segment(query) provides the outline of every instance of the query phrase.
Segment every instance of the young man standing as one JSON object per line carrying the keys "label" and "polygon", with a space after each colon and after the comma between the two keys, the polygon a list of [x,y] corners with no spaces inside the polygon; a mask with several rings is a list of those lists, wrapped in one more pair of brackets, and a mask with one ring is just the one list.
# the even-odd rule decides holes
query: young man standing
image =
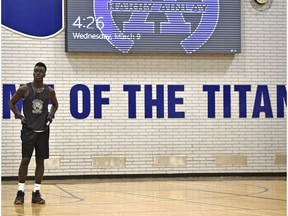
{"label": "young man standing", "polygon": [[[49,125],[52,121],[52,119],[58,108],[58,102],[56,96],[55,91],[47,85],[43,83],[43,80],[46,75],[46,64],[39,62],[35,65],[33,75],[34,79],[33,81],[22,86],[18,89],[9,102],[9,106],[15,115],[20,118],[22,125],[21,135],[22,145],[22,158],[19,169],[18,176],[18,192],[14,204],[18,205],[24,203],[24,188],[28,170],[28,166],[34,150],[35,149],[36,166],[34,191],[32,193],[32,203],[39,204],[45,204],[45,200],[41,198],[40,189],[44,173],[44,159],[49,159]],[[23,99],[23,109],[24,117],[15,104],[21,99]],[[48,109],[49,99],[52,105],[49,113]]]}

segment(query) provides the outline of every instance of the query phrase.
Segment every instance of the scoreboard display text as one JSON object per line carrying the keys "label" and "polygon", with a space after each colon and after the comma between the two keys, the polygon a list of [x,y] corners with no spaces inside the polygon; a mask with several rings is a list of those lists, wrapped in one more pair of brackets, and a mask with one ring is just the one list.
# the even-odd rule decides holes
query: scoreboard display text
{"label": "scoreboard display text", "polygon": [[109,0],[66,0],[66,52],[111,52],[134,53],[185,53],[189,54],[194,53],[241,53],[241,0],[203,0],[201,1],[189,0]]}

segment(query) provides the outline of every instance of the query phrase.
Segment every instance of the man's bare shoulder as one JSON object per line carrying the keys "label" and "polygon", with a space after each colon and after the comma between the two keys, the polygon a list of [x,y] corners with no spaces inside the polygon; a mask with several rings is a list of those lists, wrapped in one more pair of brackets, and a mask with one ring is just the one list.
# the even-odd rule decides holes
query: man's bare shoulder
{"label": "man's bare shoulder", "polygon": [[49,99],[54,98],[56,97],[56,93],[54,89],[49,86],[48,88],[49,90],[49,96],[51,98]]}
{"label": "man's bare shoulder", "polygon": [[25,92],[29,90],[29,86],[27,84],[23,84],[25,85],[20,86],[17,91],[21,92]]}
{"label": "man's bare shoulder", "polygon": [[29,93],[29,87],[26,83],[25,85],[20,86],[17,90],[16,92],[11,99],[12,101],[16,101],[17,102],[21,98],[25,99]]}
{"label": "man's bare shoulder", "polygon": [[49,93],[55,93],[55,90],[49,86],[48,85]]}

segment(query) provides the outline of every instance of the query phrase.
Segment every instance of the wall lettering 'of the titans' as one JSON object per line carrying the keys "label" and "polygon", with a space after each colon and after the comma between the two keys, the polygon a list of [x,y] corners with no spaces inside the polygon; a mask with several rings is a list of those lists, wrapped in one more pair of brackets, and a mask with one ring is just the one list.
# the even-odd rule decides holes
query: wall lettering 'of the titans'
{"label": "wall lettering 'of the titans'", "polygon": [[[284,118],[287,105],[287,93],[285,85],[277,85],[272,87],[267,85],[258,85],[254,87],[252,92],[252,85],[222,85],[203,85],[202,91],[206,93],[207,97],[203,96],[203,104],[207,103],[207,118],[230,118],[234,117],[245,118],[258,118],[262,117],[267,118]],[[153,109],[155,109],[156,114],[155,118],[188,118],[185,114],[184,98],[175,95],[180,92],[184,95],[185,85],[159,85],[154,86],[150,85],[123,85],[123,90],[126,94],[128,103],[127,108],[127,117],[132,119],[137,118],[137,114],[143,112],[143,107],[139,107],[144,105],[144,118],[153,118]],[[70,112],[72,117],[78,119],[84,119],[91,115],[91,101],[94,101],[94,118],[99,119],[103,118],[103,111],[107,110],[106,106],[110,104],[109,97],[103,97],[102,93],[106,92],[109,96],[110,85],[93,85],[92,95],[89,87],[83,84],[78,84],[71,87],[70,92]],[[3,84],[3,119],[11,119],[11,112],[9,108],[8,103],[12,96],[16,91],[16,84]],[[17,103],[18,110],[22,111],[22,100]],[[238,113],[232,113],[232,107],[238,107]],[[138,103],[140,95],[144,99],[144,103]],[[218,112],[219,107],[222,107],[223,115]],[[55,85],[48,85],[53,88]],[[202,102],[197,101],[198,104]]]}

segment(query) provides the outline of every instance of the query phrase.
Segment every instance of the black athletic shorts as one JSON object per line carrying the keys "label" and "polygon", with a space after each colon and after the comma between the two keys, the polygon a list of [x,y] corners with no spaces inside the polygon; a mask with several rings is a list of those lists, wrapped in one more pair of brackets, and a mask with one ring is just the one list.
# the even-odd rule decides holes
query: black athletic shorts
{"label": "black athletic shorts", "polygon": [[49,157],[49,127],[43,132],[36,132],[24,126],[23,126],[21,131],[22,149],[22,158],[28,158],[32,157],[34,149],[35,147],[35,154],[36,158],[43,159],[48,159]]}

